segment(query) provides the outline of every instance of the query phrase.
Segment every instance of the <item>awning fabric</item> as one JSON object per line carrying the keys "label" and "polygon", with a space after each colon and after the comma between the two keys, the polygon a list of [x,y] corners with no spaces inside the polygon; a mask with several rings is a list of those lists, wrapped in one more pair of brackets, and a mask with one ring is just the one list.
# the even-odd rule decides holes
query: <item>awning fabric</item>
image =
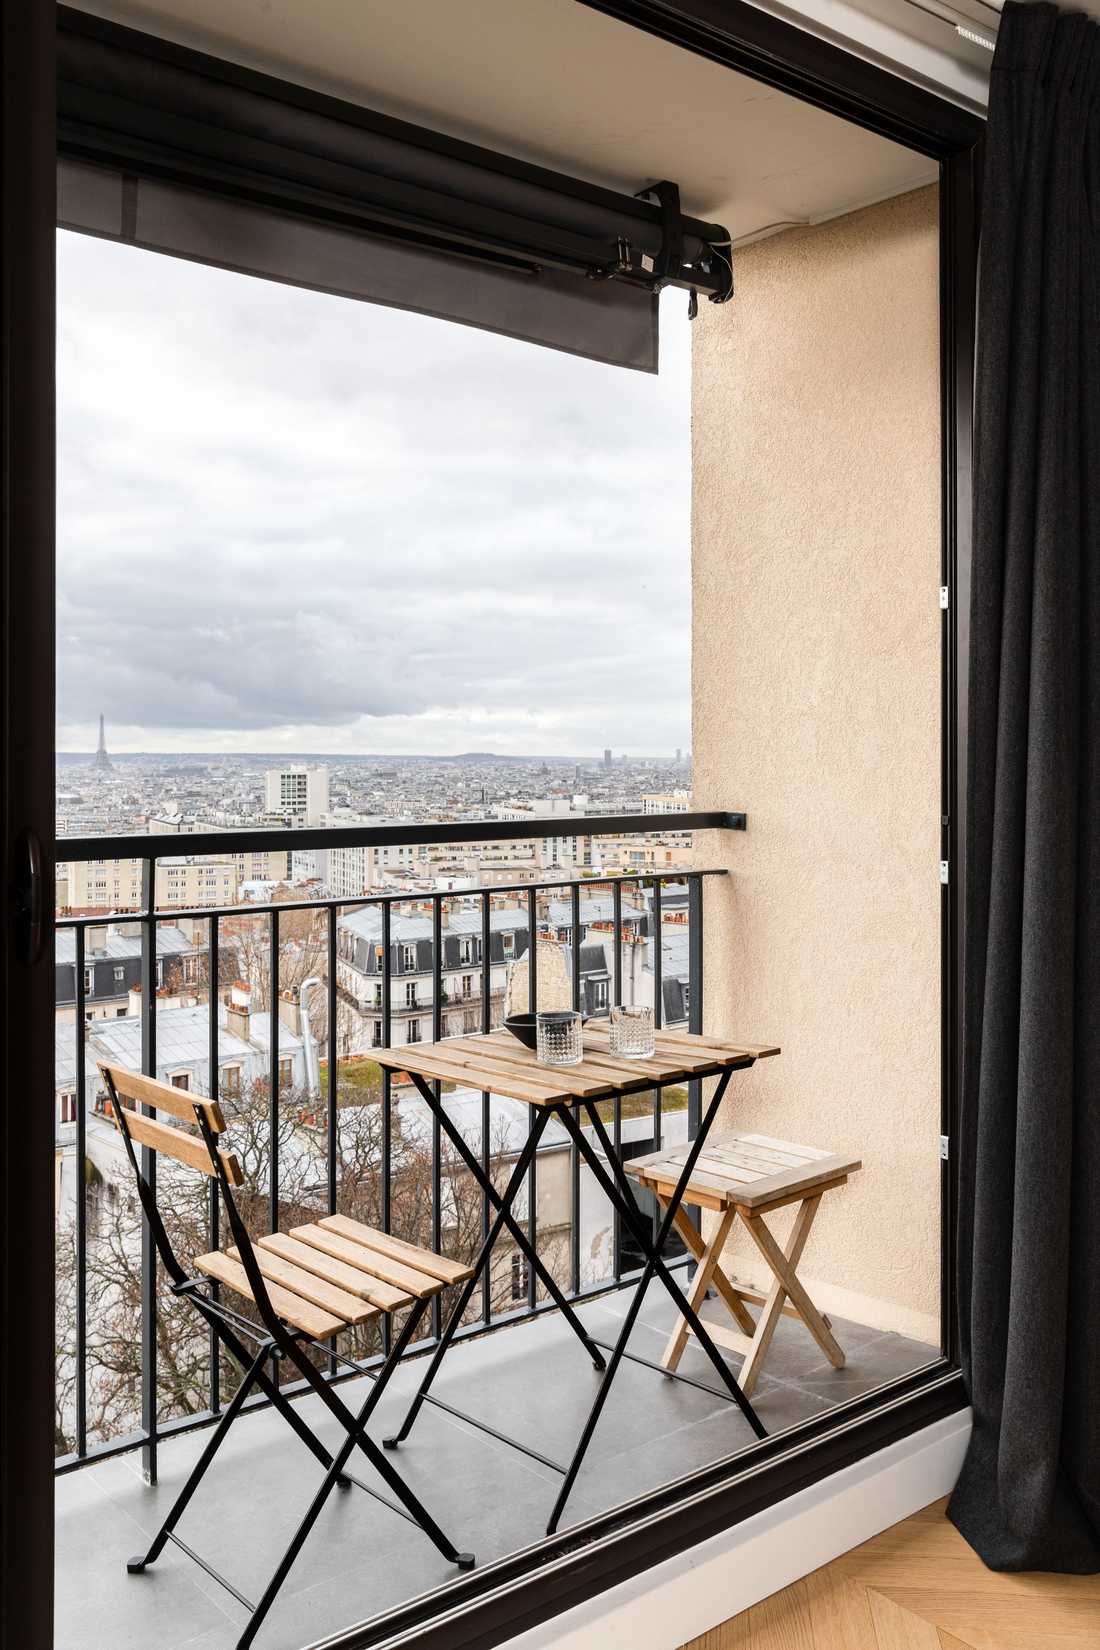
{"label": "awning fabric", "polygon": [[617,365],[656,372],[658,359],[657,291],[671,283],[721,302],[730,290],[727,231],[681,214],[675,186],[661,183],[645,199],[616,193],[61,7],[58,49],[59,224],[250,274],[438,316]]}

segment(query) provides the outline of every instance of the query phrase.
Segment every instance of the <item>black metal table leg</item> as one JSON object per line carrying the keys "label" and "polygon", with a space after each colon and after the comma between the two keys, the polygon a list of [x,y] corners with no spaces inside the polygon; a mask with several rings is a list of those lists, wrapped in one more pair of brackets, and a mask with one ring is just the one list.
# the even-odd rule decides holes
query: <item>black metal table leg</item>
{"label": "black metal table leg", "polygon": [[478,1185],[498,1212],[503,1208],[507,1227],[514,1241],[525,1255],[533,1270],[591,1358],[595,1369],[601,1372],[605,1366],[602,1350],[584,1328],[572,1305],[512,1214],[489,1177],[448,1115],[441,1098],[437,1099],[430,1085],[414,1073],[409,1073],[415,1085],[440,1122],[443,1129]]}
{"label": "black metal table leg", "polygon": [[470,1277],[462,1287],[422,1381],[397,1434],[383,1441],[386,1448],[393,1449],[406,1439],[414,1423],[446,1352],[460,1324],[483,1271],[490,1263],[493,1248],[507,1220],[550,1116],[549,1109],[540,1111],[505,1189],[497,1215],[481,1246]]}
{"label": "black metal table leg", "polygon": [[765,1429],[662,1259],[661,1253],[734,1068],[724,1070],[688,1155],[654,1241],[642,1228],[630,1189],[593,1102],[585,1102],[594,1130],[616,1175],[611,1178],[569,1107],[560,1107],[562,1122],[612,1204],[627,1222],[647,1259],[643,1272],[547,1524],[547,1534],[554,1533],[578,1474],[640,1310],[645,1291],[653,1277],[658,1275],[694,1330],[702,1346],[758,1438],[766,1437]]}
{"label": "black metal table leg", "polygon": [[[614,1200],[617,1196],[623,1213],[644,1255],[653,1259],[654,1271],[691,1327],[696,1339],[759,1440],[768,1436],[752,1405],[741,1389],[733,1373],[714,1344],[704,1325],[664,1261],[661,1253],[700,1151],[721,1102],[725,1086],[722,1082],[708,1108],[680,1179],[678,1194],[666,1212],[655,1243],[645,1231],[627,1179],[621,1165],[613,1155],[609,1159],[615,1169],[617,1183],[613,1189],[599,1156],[583,1136],[583,1131],[577,1130],[578,1146],[605,1193]],[[595,1132],[607,1151],[610,1146],[602,1122],[589,1108]]]}

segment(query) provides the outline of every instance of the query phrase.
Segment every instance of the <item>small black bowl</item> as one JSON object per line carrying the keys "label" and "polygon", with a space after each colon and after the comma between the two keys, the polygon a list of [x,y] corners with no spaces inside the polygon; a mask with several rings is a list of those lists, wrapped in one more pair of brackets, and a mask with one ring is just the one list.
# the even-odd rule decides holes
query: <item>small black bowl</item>
{"label": "small black bowl", "polygon": [[531,1012],[510,1015],[504,1022],[505,1028],[523,1044],[532,1051],[537,1050],[537,1015]]}

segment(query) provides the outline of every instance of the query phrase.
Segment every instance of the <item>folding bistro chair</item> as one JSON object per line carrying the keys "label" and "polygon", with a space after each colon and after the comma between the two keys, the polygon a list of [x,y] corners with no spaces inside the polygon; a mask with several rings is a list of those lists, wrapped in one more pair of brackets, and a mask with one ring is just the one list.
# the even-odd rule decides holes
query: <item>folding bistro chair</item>
{"label": "folding bistro chair", "polygon": [[[431,1299],[450,1284],[465,1282],[472,1269],[339,1215],[251,1241],[232,1192],[243,1181],[237,1158],[218,1144],[226,1126],[219,1104],[114,1066],[99,1065],[137,1182],[143,1210],[174,1295],[187,1298],[243,1373],[241,1381],[147,1552],[127,1562],[130,1573],[144,1572],[170,1539],[252,1612],[236,1650],[250,1646],[333,1488],[355,1484],[419,1526],[446,1559],[465,1569],[474,1565],[474,1556],[457,1550],[364,1429]],[[176,1526],[250,1392],[258,1388],[325,1468],[324,1477],[259,1601],[254,1604],[175,1533]],[[196,1277],[188,1274],[174,1252],[136,1148],[144,1147],[218,1180],[234,1245],[195,1258]],[[313,1347],[362,1374],[360,1366],[334,1352],[330,1339],[346,1328],[403,1310],[408,1314],[358,1413],[346,1406],[306,1354]],[[347,1434],[335,1456],[317,1437],[268,1373],[271,1359],[292,1363]],[[355,1447],[363,1453],[401,1505],[369,1488],[345,1469]],[[258,1325],[217,1298],[210,1280],[253,1302],[260,1320]],[[168,1113],[180,1122],[197,1126],[198,1134],[139,1113],[137,1105]]]}

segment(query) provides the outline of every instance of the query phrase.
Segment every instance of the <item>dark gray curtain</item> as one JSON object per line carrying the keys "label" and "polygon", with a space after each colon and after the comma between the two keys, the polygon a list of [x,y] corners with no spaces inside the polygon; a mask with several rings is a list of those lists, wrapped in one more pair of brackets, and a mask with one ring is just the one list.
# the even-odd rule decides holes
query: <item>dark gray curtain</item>
{"label": "dark gray curtain", "polygon": [[961,1150],[960,1305],[964,1365],[974,1409],[975,1434],[948,1514],[989,1566],[999,1569],[1100,1570],[1100,289],[1097,242],[1100,213],[1100,26],[1050,5],[1005,6],[993,67],[979,283],[975,530],[971,638],[965,1069]]}

